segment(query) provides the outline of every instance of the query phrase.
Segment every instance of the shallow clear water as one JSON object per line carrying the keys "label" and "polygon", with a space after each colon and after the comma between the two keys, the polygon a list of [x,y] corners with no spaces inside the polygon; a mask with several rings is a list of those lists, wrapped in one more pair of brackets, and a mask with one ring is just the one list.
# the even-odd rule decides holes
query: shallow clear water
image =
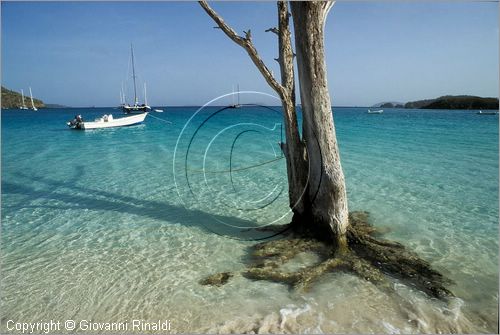
{"label": "shallow clear water", "polygon": [[[341,332],[345,333],[498,332],[498,116],[480,116],[470,111],[387,110],[381,115],[368,115],[366,109],[336,108],[334,114],[348,190],[350,210],[369,210],[374,225],[390,228],[385,237],[402,242],[456,282],[450,289],[459,297],[448,303],[437,301],[393,279],[397,295],[391,297],[369,283],[349,274],[335,273],[324,276],[308,294],[297,293],[280,284],[252,281],[237,275],[221,288],[201,286],[197,282],[207,274],[243,270],[248,247],[271,234],[249,228],[275,223],[285,223],[289,220],[285,164],[277,144],[281,137],[280,112],[254,107],[219,111],[218,107],[204,110],[190,120],[197,107],[169,108],[148,118],[142,126],[81,132],[67,130],[64,123],[79,112],[87,119],[119,111],[112,109],[46,109],[35,113],[27,111],[2,111],[2,166],[1,305],[2,333],[6,321],[77,320],[109,321],[170,319],[173,332]],[[311,261],[310,256],[303,255],[303,262]],[[251,169],[245,167],[266,163]]]}

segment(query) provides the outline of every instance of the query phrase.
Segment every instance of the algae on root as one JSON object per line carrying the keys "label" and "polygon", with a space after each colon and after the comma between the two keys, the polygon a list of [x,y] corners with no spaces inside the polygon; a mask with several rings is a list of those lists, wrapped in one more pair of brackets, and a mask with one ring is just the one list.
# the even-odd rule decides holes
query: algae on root
{"label": "algae on root", "polygon": [[224,272],[220,273],[217,273],[213,275],[208,276],[198,282],[202,285],[219,286],[221,286],[227,283],[229,279],[233,276],[233,274],[229,272]]}
{"label": "algae on root", "polygon": [[[350,224],[347,232],[348,252],[339,255],[335,255],[330,245],[316,239],[304,232],[291,234],[285,238],[259,243],[251,247],[249,260],[246,268],[242,273],[245,277],[256,280],[266,280],[286,284],[295,289],[307,291],[316,280],[324,274],[333,271],[344,271],[352,273],[371,282],[386,291],[394,291],[386,276],[397,277],[433,297],[444,299],[454,295],[444,286],[452,284],[450,280],[431,267],[429,263],[421,258],[415,253],[406,249],[402,244],[380,238],[380,231],[369,223],[369,212],[352,212],[349,216]],[[318,262],[291,272],[282,266],[303,252],[314,252],[318,257]],[[222,285],[226,283],[231,275],[227,273],[220,273],[208,277],[199,283],[206,285]]]}

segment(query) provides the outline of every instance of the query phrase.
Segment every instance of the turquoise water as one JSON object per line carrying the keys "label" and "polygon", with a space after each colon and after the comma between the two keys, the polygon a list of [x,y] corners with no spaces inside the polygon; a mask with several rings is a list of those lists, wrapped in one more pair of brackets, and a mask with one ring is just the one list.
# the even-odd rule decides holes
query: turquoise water
{"label": "turquoise water", "polygon": [[[274,223],[286,223],[289,219],[285,164],[277,144],[282,137],[279,111],[258,107],[223,110],[211,106],[192,117],[198,107],[172,107],[151,115],[142,126],[82,132],[66,130],[65,122],[79,112],[88,120],[106,113],[119,114],[115,109],[48,109],[35,112],[14,110],[2,111],[2,164],[1,305],[2,333],[6,321],[75,320],[113,321],[170,319],[173,332],[340,332],[345,333],[498,332],[498,116],[480,116],[471,111],[386,110],[383,115],[370,115],[362,108],[335,108],[334,115],[347,184],[350,210],[368,210],[375,225],[390,228],[385,237],[404,243],[457,283],[449,288],[458,296],[449,303],[439,302],[393,279],[397,296],[389,296],[369,283],[349,274],[335,273],[324,276],[309,293],[297,293],[280,284],[252,281],[237,275],[221,288],[200,286],[198,280],[214,272],[243,270],[248,248],[257,239],[269,236],[269,232],[250,229]],[[245,167],[266,163],[251,169]],[[303,262],[311,261],[306,254]]]}

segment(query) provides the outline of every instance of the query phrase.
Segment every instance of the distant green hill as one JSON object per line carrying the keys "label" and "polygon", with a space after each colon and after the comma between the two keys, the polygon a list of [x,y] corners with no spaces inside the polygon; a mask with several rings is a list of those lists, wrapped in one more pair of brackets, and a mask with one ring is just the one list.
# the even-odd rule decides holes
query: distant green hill
{"label": "distant green hill", "polygon": [[387,103],[384,103],[377,107],[384,108],[402,108],[404,107],[403,104],[389,102],[385,102]]}
{"label": "distant green hill", "polygon": [[[1,104],[2,108],[18,108],[22,105],[22,100],[21,93],[16,92],[8,89],[2,86],[1,89]],[[46,106],[43,101],[33,98],[34,104],[37,108],[42,108]],[[25,102],[26,106],[31,107],[30,97],[25,95]]]}
{"label": "distant green hill", "polygon": [[407,102],[404,106],[404,108],[416,109],[425,107],[426,106],[435,101],[437,100],[435,99],[427,99],[423,100],[419,100],[417,101]]}
{"label": "distant green hill", "polygon": [[467,110],[470,109],[474,110],[481,109],[499,109],[499,98],[486,97],[486,98],[475,96],[464,95],[454,96],[448,95],[446,96],[442,96],[435,99],[422,100],[409,102],[405,104],[405,108],[435,109],[463,109]]}
{"label": "distant green hill", "polygon": [[380,102],[380,103],[373,105],[370,107],[379,108],[404,108],[404,103],[398,102]]}

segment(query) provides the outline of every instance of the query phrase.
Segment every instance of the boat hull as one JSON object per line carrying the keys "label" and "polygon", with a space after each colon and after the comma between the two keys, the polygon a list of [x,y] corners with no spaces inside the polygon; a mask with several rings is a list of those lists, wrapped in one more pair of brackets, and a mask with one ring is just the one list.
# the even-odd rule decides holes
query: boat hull
{"label": "boat hull", "polygon": [[139,124],[143,122],[148,113],[147,112],[140,114],[121,118],[113,119],[107,121],[101,118],[99,121],[89,122],[84,122],[74,127],[69,126],[73,129],[89,130],[94,129],[109,128],[129,126],[135,125]]}
{"label": "boat hull", "polygon": [[487,112],[479,111],[481,112],[477,112],[476,114],[481,115],[497,115],[498,113],[497,111],[491,112]]}
{"label": "boat hull", "polygon": [[122,106],[122,109],[125,114],[140,114],[148,112],[151,110],[151,107],[146,105],[144,106],[135,105],[133,106],[126,105]]}

